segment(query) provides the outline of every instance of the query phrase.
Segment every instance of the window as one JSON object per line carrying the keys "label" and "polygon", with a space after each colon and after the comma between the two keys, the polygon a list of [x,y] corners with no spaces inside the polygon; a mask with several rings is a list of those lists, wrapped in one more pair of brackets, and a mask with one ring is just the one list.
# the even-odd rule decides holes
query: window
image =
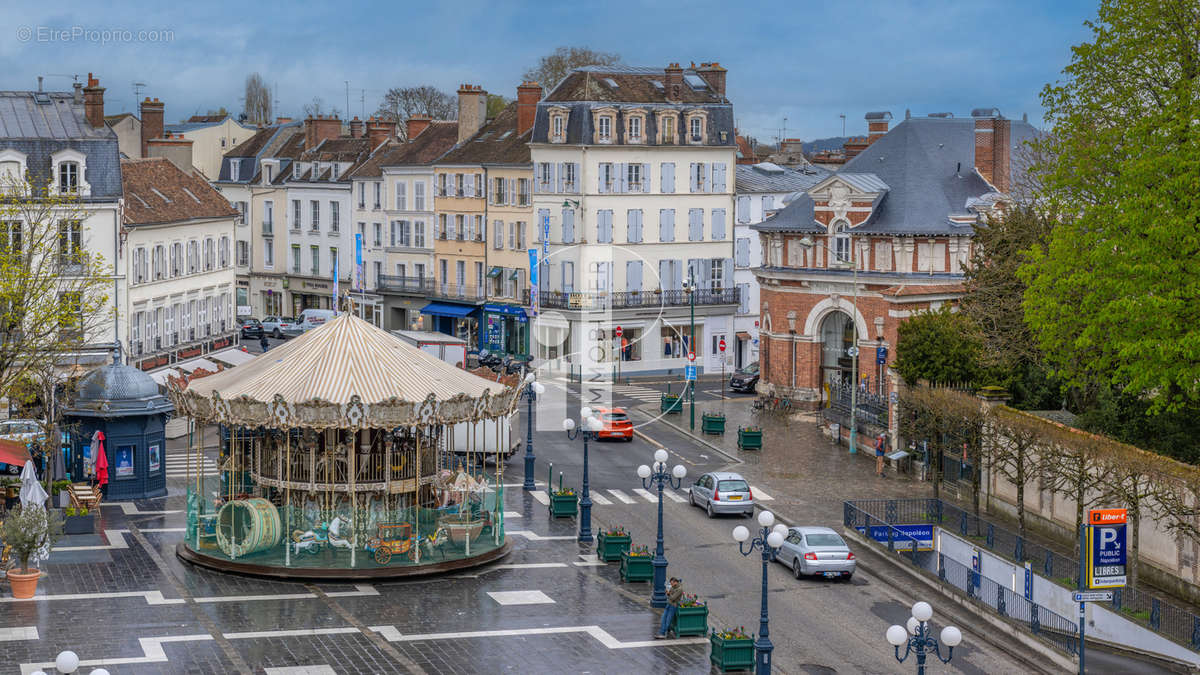
{"label": "window", "polygon": [[311,230],[315,232],[319,232],[319,222],[320,218],[319,201],[315,200],[310,200],[311,212]]}
{"label": "window", "polygon": [[299,244],[294,244],[291,246],[292,262],[292,274],[299,274],[301,266],[301,248]]}
{"label": "window", "polygon": [[331,223],[330,221],[331,232],[338,232],[340,224],[340,216],[339,203],[335,201],[330,201],[331,217]]}
{"label": "window", "polygon": [[235,182],[240,180],[240,169],[241,159],[230,159],[230,180]]}
{"label": "window", "polygon": [[445,258],[439,261],[440,265],[440,271],[439,280],[443,291],[443,293],[448,286],[450,281],[448,278],[448,262]]}
{"label": "window", "polygon": [[204,271],[211,271],[215,265],[215,244],[213,238],[206,238],[203,243],[203,249]]}
{"label": "window", "polygon": [[264,266],[268,268],[273,268],[274,261],[273,256],[273,239],[264,239],[264,245],[263,249],[264,255]]}
{"label": "window", "polygon": [[639,116],[632,116],[627,119],[629,141],[633,143],[640,143],[642,140],[642,127],[643,119]]}
{"label": "window", "polygon": [[675,113],[665,112],[658,115],[658,121],[659,133],[658,144],[677,144],[676,123],[676,117]]}
{"label": "window", "polygon": [[726,239],[725,226],[725,220],[726,210],[722,207],[711,211],[710,227],[711,231],[711,239],[714,241],[722,241]]}
{"label": "window", "polygon": [[486,242],[486,229],[482,215],[474,215],[474,235],[473,240],[481,242]]}
{"label": "window", "polygon": [[461,241],[464,239],[464,214],[456,214],[454,221],[454,228],[450,234],[449,238]]}
{"label": "window", "polygon": [[414,264],[414,273],[417,278],[423,280],[425,276],[425,264]]}
{"label": "window", "polygon": [[518,206],[528,206],[530,203],[530,193],[529,180],[526,178],[520,178],[517,180],[518,192]]}
{"label": "window", "polygon": [[358,209],[365,209],[365,182],[359,182],[358,185]]}
{"label": "window", "polygon": [[506,190],[505,179],[500,177],[493,179],[493,198],[492,203],[496,205],[505,205]]}
{"label": "window", "polygon": [[597,138],[598,142],[605,143],[611,142],[612,122],[611,116],[604,115],[597,118]]}
{"label": "window", "polygon": [[537,166],[537,187],[539,192],[550,192],[554,191],[552,187],[553,177],[553,165],[548,162],[540,162]]}
{"label": "window", "polygon": [[81,295],[79,292],[65,292],[59,294],[59,302],[62,309],[59,316],[59,326],[61,331],[66,334],[78,338],[82,338],[83,319]]}
{"label": "window", "polygon": [[301,229],[301,223],[302,211],[301,200],[296,199],[292,201],[292,229],[298,231]]}
{"label": "window", "polygon": [[336,279],[340,271],[338,263],[338,249],[335,247],[330,247],[329,251],[330,255],[330,269],[331,277]]}
{"label": "window", "polygon": [[402,220],[395,224],[398,225],[398,242],[400,246],[405,247],[411,246],[411,237],[410,222]]}
{"label": "window", "polygon": [[512,223],[508,223],[508,249],[516,249],[516,226],[515,222],[510,222]]}
{"label": "window", "polygon": [[442,173],[444,174],[438,174],[438,195],[443,197],[447,196],[447,178],[448,174]]}
{"label": "window", "polygon": [[[237,265],[242,266],[249,266],[249,242],[244,240],[238,240],[236,243],[236,257]],[[176,263],[173,259],[172,265],[174,269]]]}
{"label": "window", "polygon": [[414,233],[413,244],[415,247],[424,248],[426,247],[425,233],[425,225],[424,221],[416,221],[414,224]]}
{"label": "window", "polygon": [[660,225],[659,242],[675,242],[674,229],[674,209],[660,209]]}
{"label": "window", "polygon": [[310,273],[315,276],[319,274],[319,260],[320,250],[319,246],[310,246],[311,266]]}
{"label": "window", "polygon": [[643,222],[643,213],[641,209],[631,209],[627,211],[627,243],[641,243],[643,238],[642,230]]}
{"label": "window", "polygon": [[762,203],[763,217],[765,218],[768,212],[774,209],[773,202],[773,195],[764,195],[762,198]]}
{"label": "window", "polygon": [[59,220],[59,244],[60,264],[69,267],[76,267],[82,265],[83,260],[82,243],[82,222],[77,220]]}
{"label": "window", "polygon": [[836,261],[841,264],[851,264],[852,260],[852,253],[851,240],[849,235],[846,231],[846,227],[844,223],[840,223],[835,227],[834,250]]}
{"label": "window", "polygon": [[60,193],[67,193],[76,192],[79,187],[79,163],[71,161],[59,162],[58,169],[58,188]]}
{"label": "window", "polygon": [[603,193],[610,193],[614,191],[615,175],[613,163],[599,163],[599,177],[598,192]]}
{"label": "window", "polygon": [[270,236],[273,231],[273,201],[267,200],[264,203],[263,224],[262,222],[264,236]]}
{"label": "window", "polygon": [[373,182],[373,208],[377,210],[381,208],[381,182]]}
{"label": "window", "polygon": [[396,276],[403,277],[407,276],[406,271],[407,269],[405,264],[397,263],[395,266],[395,270]]}
{"label": "window", "polygon": [[517,221],[517,248],[521,250],[526,248],[526,221]]}
{"label": "window", "polygon": [[703,120],[699,117],[691,117],[689,121],[690,140],[693,142],[700,142],[702,138]]}
{"label": "window", "polygon": [[571,261],[564,261],[561,267],[562,277],[561,281],[562,291],[567,294],[574,292],[574,263]]}
{"label": "window", "polygon": [[146,250],[141,247],[134,250],[132,259],[133,279],[134,283],[141,283],[146,281],[146,275],[144,271],[146,256]]}
{"label": "window", "polygon": [[494,220],[492,227],[493,248],[497,250],[503,249],[504,245],[504,224],[502,220]]}
{"label": "window", "polygon": [[577,163],[565,163],[562,165],[563,175],[563,190],[567,192],[574,192],[578,191],[577,182]]}
{"label": "window", "polygon": [[465,197],[465,189],[464,174],[459,173],[454,175],[454,196],[459,197]]}
{"label": "window", "polygon": [[226,236],[222,236],[220,240],[218,251],[219,268],[223,269],[229,267],[229,238]]}
{"label": "window", "polygon": [[379,286],[381,281],[382,273],[382,262],[378,261],[374,261],[373,264],[374,278],[377,286]]}
{"label": "window", "polygon": [[710,289],[715,291],[724,288],[725,268],[728,259],[722,258],[712,258],[710,261],[710,268],[708,276],[710,283]]}
{"label": "window", "polygon": [[612,243],[612,210],[597,210],[597,242],[602,243]]}
{"label": "window", "polygon": [[469,196],[477,197],[481,198],[484,197],[483,186],[483,178],[482,174],[474,174],[474,188]]}
{"label": "window", "polygon": [[708,181],[708,165],[705,163],[691,163],[689,174],[689,187],[691,193],[705,192]]}
{"label": "window", "polygon": [[438,217],[439,218],[438,222],[437,239],[444,240],[447,238],[448,219],[447,214],[439,214]]}
{"label": "window", "polygon": [[638,163],[632,163],[627,165],[627,183],[629,191],[634,192],[639,192],[644,191],[642,185],[642,164]]}
{"label": "window", "polygon": [[379,247],[382,245],[382,231],[380,223],[373,223],[373,235],[374,246]]}
{"label": "window", "polygon": [[552,118],[552,140],[555,141],[562,142],[565,138],[564,131],[565,119],[565,115],[554,115]]}
{"label": "window", "polygon": [[703,209],[694,208],[689,210],[688,215],[689,230],[688,228],[688,237],[689,241],[703,241]]}

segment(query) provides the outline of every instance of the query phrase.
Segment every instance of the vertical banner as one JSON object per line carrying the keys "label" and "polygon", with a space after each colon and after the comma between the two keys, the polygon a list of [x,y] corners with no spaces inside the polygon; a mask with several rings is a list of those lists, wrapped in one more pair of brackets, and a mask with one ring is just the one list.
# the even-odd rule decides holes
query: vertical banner
{"label": "vertical banner", "polygon": [[356,268],[355,272],[356,290],[361,292],[364,290],[363,273],[363,233],[355,233],[355,256]]}
{"label": "vertical banner", "polygon": [[530,299],[530,303],[531,317],[537,318],[538,313],[539,268],[538,250],[535,247],[528,250],[529,259]]}
{"label": "vertical banner", "polygon": [[338,259],[341,256],[335,256],[333,260],[333,274],[332,297],[333,301],[332,308],[335,316],[338,312],[339,306],[338,300],[339,294],[339,282]]}

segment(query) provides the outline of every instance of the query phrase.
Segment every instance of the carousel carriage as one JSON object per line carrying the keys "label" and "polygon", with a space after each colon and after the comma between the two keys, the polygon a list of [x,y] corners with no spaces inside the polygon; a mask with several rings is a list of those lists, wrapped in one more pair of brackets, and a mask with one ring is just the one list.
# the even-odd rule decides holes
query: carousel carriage
{"label": "carousel carriage", "polygon": [[381,565],[387,565],[393,556],[407,553],[410,560],[415,562],[419,553],[417,538],[412,535],[412,524],[405,522],[383,523],[378,525],[376,536],[367,542],[365,550],[372,553],[375,562]]}

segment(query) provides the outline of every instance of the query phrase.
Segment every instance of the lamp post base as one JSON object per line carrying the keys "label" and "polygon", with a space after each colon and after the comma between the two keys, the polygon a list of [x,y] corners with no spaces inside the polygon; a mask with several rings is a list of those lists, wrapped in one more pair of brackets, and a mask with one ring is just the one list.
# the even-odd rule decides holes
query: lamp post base
{"label": "lamp post base", "polygon": [[756,656],[756,675],[769,675],[771,672],[771,664],[773,649],[773,645],[769,638],[761,637],[755,642]]}
{"label": "lamp post base", "polygon": [[658,608],[663,608],[667,606],[667,599],[665,587],[666,577],[666,569],[668,565],[668,561],[663,557],[656,556],[652,562],[653,570],[653,589],[650,603],[651,607]]}
{"label": "lamp post base", "polygon": [[593,537],[590,526],[592,501],[586,492],[584,497],[580,502],[580,528],[578,538],[578,543],[592,543]]}
{"label": "lamp post base", "polygon": [[532,491],[536,489],[534,475],[534,470],[535,458],[533,454],[527,453],[525,457],[524,470],[524,482],[522,488],[526,491]]}

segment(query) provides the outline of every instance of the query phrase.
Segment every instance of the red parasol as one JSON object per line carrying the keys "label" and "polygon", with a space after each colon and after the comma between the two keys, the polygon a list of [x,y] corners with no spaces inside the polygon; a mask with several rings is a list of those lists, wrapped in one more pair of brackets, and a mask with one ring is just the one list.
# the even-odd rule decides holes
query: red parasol
{"label": "red parasol", "polygon": [[103,432],[97,432],[98,448],[97,456],[95,460],[95,465],[97,473],[97,481],[100,486],[108,484],[108,461],[106,457],[106,453],[103,446],[104,436]]}

